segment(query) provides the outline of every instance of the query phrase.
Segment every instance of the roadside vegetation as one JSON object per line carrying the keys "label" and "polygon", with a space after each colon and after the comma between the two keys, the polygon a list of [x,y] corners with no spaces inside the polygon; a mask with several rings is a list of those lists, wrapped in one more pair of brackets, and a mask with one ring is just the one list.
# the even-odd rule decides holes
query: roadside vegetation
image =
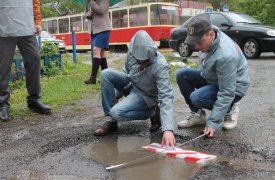
{"label": "roadside vegetation", "polygon": [[[94,94],[99,92],[99,84],[88,86],[83,83],[85,79],[89,76],[91,70],[91,66],[81,63],[82,59],[84,59],[88,57],[78,55],[78,59],[76,64],[73,63],[71,55],[65,53],[62,58],[63,62],[63,68],[58,74],[54,75],[41,75],[41,99],[44,103],[48,104],[53,107],[55,111],[59,111],[59,105],[72,104],[77,100],[85,98],[91,98]],[[30,115],[30,111],[27,107],[26,97],[27,93],[25,86],[25,76],[23,80],[19,80],[12,83],[10,83],[11,92],[11,96],[10,100],[11,106],[10,113],[11,117],[20,117]]]}

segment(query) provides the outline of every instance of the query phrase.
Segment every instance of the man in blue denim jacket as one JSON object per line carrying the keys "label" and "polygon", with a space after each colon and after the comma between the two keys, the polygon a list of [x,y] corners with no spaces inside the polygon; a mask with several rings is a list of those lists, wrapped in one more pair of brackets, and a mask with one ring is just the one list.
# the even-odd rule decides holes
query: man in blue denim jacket
{"label": "man in blue denim jacket", "polygon": [[[185,43],[192,46],[199,51],[200,70],[196,69],[186,68],[178,70],[176,74],[177,82],[181,92],[190,108],[191,112],[189,117],[185,120],[178,122],[179,127],[183,128],[206,123],[206,126],[204,130],[205,135],[209,137],[213,136],[215,131],[221,127],[225,129],[231,129],[236,128],[239,110],[235,103],[239,101],[245,95],[250,84],[247,61],[239,47],[234,41],[216,27],[212,26],[207,20],[197,19],[188,26],[188,35],[185,41]],[[202,109],[207,109],[211,111],[210,115],[206,119],[206,112]]]}
{"label": "man in blue denim jacket", "polygon": [[[101,82],[102,102],[104,113],[106,117],[106,123],[95,131],[95,135],[102,136],[109,134],[109,132],[117,130],[117,121],[144,120],[151,118],[151,132],[157,130],[161,126],[163,133],[162,145],[170,146],[174,146],[175,141],[174,134],[175,129],[173,115],[173,91],[169,75],[169,67],[163,55],[159,53],[156,46],[150,36],[145,31],[141,30],[135,34],[130,43],[125,66],[124,72],[120,72],[110,69],[105,69],[101,75]],[[125,98],[116,104],[116,99],[115,90],[121,93]]]}

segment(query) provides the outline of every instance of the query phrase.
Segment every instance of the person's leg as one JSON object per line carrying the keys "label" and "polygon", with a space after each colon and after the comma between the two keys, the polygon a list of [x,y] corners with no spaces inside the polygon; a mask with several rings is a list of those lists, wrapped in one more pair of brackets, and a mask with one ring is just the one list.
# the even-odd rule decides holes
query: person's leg
{"label": "person's leg", "polygon": [[212,110],[214,104],[217,99],[217,94],[219,89],[218,86],[214,85],[207,85],[197,89],[191,93],[190,98],[192,104],[196,107],[200,109],[205,109]]}
{"label": "person's leg", "polygon": [[97,136],[104,136],[108,134],[109,132],[116,131],[117,129],[117,121],[139,120],[143,120],[147,119],[153,115],[155,107],[148,107],[142,96],[141,96],[132,88],[130,93],[127,97],[117,104],[115,105],[111,108],[109,113],[110,117],[106,119],[106,121],[104,125],[96,130],[94,134]]}
{"label": "person's leg", "polygon": [[101,84],[100,82],[101,87],[102,103],[103,109],[105,116],[110,116],[109,112],[116,102],[115,94],[115,90],[119,91],[121,93],[125,96],[127,96],[130,92],[131,87],[127,88],[125,87],[130,83],[130,79],[129,78],[125,73],[110,69],[106,69],[102,71],[101,76]]}
{"label": "person's leg", "polygon": [[199,103],[203,103],[204,99],[200,99],[198,95],[196,94],[201,94],[200,92],[204,93],[203,89],[208,86],[208,84],[204,78],[200,75],[201,71],[194,69],[188,68],[186,69],[182,69],[178,71],[176,75],[178,84],[181,92],[184,97],[186,102],[189,106],[191,111],[188,117],[182,121],[178,122],[178,126],[182,128],[186,127],[190,127],[196,125],[204,124],[206,121],[206,113],[203,109],[204,107]]}
{"label": "person's leg", "polygon": [[103,70],[108,68],[107,59],[106,58],[105,51],[106,50],[102,49],[101,54],[101,69]]}
{"label": "person's leg", "polygon": [[110,31],[106,31],[93,35],[92,37],[94,49],[93,47],[93,60],[91,77],[86,81],[84,82],[87,84],[96,84],[96,79],[100,65],[102,69],[103,70],[107,68],[108,68],[107,62],[105,54],[105,49],[108,49],[109,47],[109,41]]}
{"label": "person's leg", "polygon": [[145,120],[151,117],[155,112],[155,107],[148,107],[143,97],[133,88],[132,87],[131,93],[120,102],[111,108],[110,113],[110,115],[114,121],[120,121],[139,120]]}
{"label": "person's leg", "polygon": [[91,35],[92,43],[93,47],[92,52],[93,56],[92,63],[92,69],[91,74],[88,80],[84,81],[85,84],[96,84],[96,78],[100,64],[100,60],[101,58],[100,53],[101,49],[102,48],[98,47],[98,36],[100,33],[99,34],[95,34]]}
{"label": "person's leg", "polygon": [[52,108],[40,102],[40,58],[41,60],[40,55],[38,44],[35,35],[31,36],[28,36],[20,37],[19,36],[17,44],[21,54],[23,58],[24,65],[26,72],[26,83],[28,94],[27,99],[29,108],[39,113],[45,114],[50,113],[51,109]]}
{"label": "person's leg", "polygon": [[190,98],[191,93],[196,89],[201,87],[207,85],[207,83],[205,79],[200,75],[201,71],[196,69],[188,68],[184,68],[176,71],[176,80],[182,95],[184,96],[186,102],[189,106],[192,112],[197,112],[199,108],[200,107],[196,107],[192,102]]}
{"label": "person's leg", "polygon": [[160,115],[160,109],[158,105],[156,105],[155,108],[155,113],[150,119],[151,123],[151,127],[149,129],[150,132],[154,132],[158,130],[161,126]]}
{"label": "person's leg", "polygon": [[[205,109],[212,110],[213,107],[217,99],[218,87],[219,86],[213,85],[207,85],[194,91],[190,96],[192,103],[193,104],[197,107]],[[242,97],[238,96],[235,96],[229,108],[227,113],[224,118],[223,128],[226,129],[232,129],[236,127],[237,125],[238,117],[239,113],[239,109],[235,104],[239,101],[240,101]]]}
{"label": "person's leg", "polygon": [[235,97],[227,113],[224,118],[223,127],[225,129],[229,129],[227,130],[235,128],[237,126],[239,111],[239,109],[236,104],[238,102],[243,98],[239,96],[235,96]]}
{"label": "person's leg", "polygon": [[190,94],[190,100],[193,106],[197,108],[198,110],[195,112],[191,112],[189,116],[186,120],[180,121],[178,124],[179,127],[191,127],[195,125],[199,125],[207,123],[206,122],[206,112],[202,109],[206,109],[211,110],[217,98],[218,86],[212,85],[207,85],[197,89]]}
{"label": "person's leg", "polygon": [[94,46],[93,53],[93,59],[92,70],[90,78],[86,81],[85,80],[85,84],[96,84],[96,80],[99,68],[101,61],[101,55],[100,57],[101,48]]}
{"label": "person's leg", "polygon": [[10,93],[8,86],[9,76],[11,70],[11,66],[15,50],[17,39],[17,37],[0,37],[0,120],[3,121],[7,121],[9,117],[8,116],[9,103]]}
{"label": "person's leg", "polygon": [[101,69],[103,70],[107,68],[108,68],[107,60],[106,57],[105,50],[109,49],[109,45],[110,31],[104,31],[106,32],[102,32],[100,36],[100,42],[101,42],[99,46],[102,48],[101,53]]}

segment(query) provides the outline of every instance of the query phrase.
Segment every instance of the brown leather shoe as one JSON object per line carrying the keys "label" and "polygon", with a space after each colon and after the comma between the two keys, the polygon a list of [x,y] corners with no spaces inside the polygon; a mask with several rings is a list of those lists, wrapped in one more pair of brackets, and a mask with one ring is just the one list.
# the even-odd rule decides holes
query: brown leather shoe
{"label": "brown leather shoe", "polygon": [[158,130],[161,126],[160,115],[160,109],[158,105],[156,106],[155,107],[155,114],[154,116],[150,118],[151,122],[151,127],[149,129],[150,132],[154,132]]}
{"label": "brown leather shoe", "polygon": [[104,125],[96,130],[95,129],[94,135],[97,136],[104,136],[108,134],[110,133],[108,132],[113,132],[118,130],[117,122],[105,122]]}

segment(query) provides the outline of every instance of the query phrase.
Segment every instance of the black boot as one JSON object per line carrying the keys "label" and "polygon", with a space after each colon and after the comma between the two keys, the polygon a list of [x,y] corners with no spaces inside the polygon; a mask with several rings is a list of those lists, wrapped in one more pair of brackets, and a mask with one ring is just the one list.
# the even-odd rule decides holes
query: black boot
{"label": "black boot", "polygon": [[158,105],[156,105],[155,108],[155,114],[154,116],[150,118],[151,122],[151,127],[149,129],[150,132],[154,132],[158,130],[161,126],[160,115],[160,109]]}
{"label": "black boot", "polygon": [[101,59],[101,69],[103,70],[108,68],[108,66],[106,58],[107,57]]}
{"label": "black boot", "polygon": [[4,106],[0,107],[0,120],[4,122],[7,122],[9,118],[9,107],[7,106]]}
{"label": "black boot", "polygon": [[113,132],[118,130],[118,127],[117,122],[105,122],[103,126],[97,129],[94,133],[95,136],[104,136],[108,134],[110,133],[108,132]]}
{"label": "black boot", "polygon": [[100,60],[102,59],[99,58],[94,58],[93,61],[92,70],[91,75],[89,79],[85,81],[85,84],[96,84],[96,79],[100,64]]}
{"label": "black boot", "polygon": [[37,100],[31,100],[33,101],[28,101],[28,106],[32,111],[42,114],[50,114],[52,109],[51,107],[42,103],[41,101]]}

